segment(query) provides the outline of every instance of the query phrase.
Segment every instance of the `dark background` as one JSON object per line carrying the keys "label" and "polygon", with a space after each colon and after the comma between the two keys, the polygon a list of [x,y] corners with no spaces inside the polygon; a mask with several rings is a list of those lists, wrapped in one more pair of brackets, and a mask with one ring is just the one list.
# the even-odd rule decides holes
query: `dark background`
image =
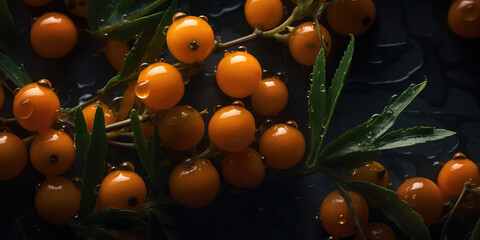
{"label": "dark background", "polygon": [[[480,159],[480,57],[479,39],[467,40],[455,36],[448,27],[446,16],[451,2],[446,0],[375,0],[377,16],[370,30],[357,38],[351,70],[339,101],[329,134],[330,140],[383,110],[393,95],[400,93],[411,84],[422,82],[426,76],[429,80],[427,87],[398,120],[394,128],[403,128],[417,125],[434,126],[456,131],[457,135],[444,140],[382,153],[377,160],[388,168],[393,191],[401,184],[405,175],[435,178],[435,169],[432,165],[438,161],[448,161],[456,151],[461,151],[477,163]],[[325,195],[335,188],[328,176],[317,174],[298,180],[294,174],[305,167],[302,163],[289,171],[281,171],[267,168],[265,180],[259,187],[248,191],[236,189],[223,182],[220,193],[212,205],[198,210],[190,210],[177,206],[172,207],[180,239],[286,239],[325,239],[328,235],[322,228],[316,213]],[[104,56],[105,39],[92,39],[83,29],[87,28],[85,20],[69,14],[62,1],[54,0],[53,4],[38,8],[29,7],[19,0],[13,0],[8,2],[19,31],[20,43],[20,56],[34,82],[45,77],[57,88],[62,107],[73,107],[93,96],[116,72],[109,65]],[[285,45],[272,39],[264,39],[245,44],[249,53],[255,55],[265,70],[287,73],[290,98],[287,108],[273,121],[280,122],[291,120],[298,122],[301,131],[308,138],[307,114],[306,109],[311,67],[302,66],[294,61]],[[73,52],[59,60],[47,60],[35,54],[29,43],[30,20],[48,11],[59,11],[70,15],[79,29],[79,41]],[[182,1],[182,9],[194,15],[206,15],[216,35],[226,42],[252,32],[243,15],[243,0],[219,0],[197,1]],[[30,213],[33,206],[34,185],[44,179],[29,165],[17,179],[0,183],[1,239],[6,239],[10,235],[12,220],[26,210]],[[195,75],[186,87],[185,96],[180,104],[189,104],[200,110],[207,109],[211,112],[216,104],[228,105],[234,100],[226,96],[217,87],[213,69],[223,56],[219,54],[208,58],[204,71]],[[33,239],[68,239],[68,229],[49,227],[33,214],[32,226],[25,226],[31,231]],[[321,21],[329,30],[333,38],[332,51],[327,60],[328,75],[332,75],[349,39],[330,30],[326,21]],[[115,164],[131,160],[142,173],[135,151],[110,147],[107,161]],[[463,239],[472,228],[454,220],[451,225],[448,239]],[[0,114],[6,117],[11,116],[12,95],[7,93],[5,105]],[[79,166],[75,165],[65,176],[80,176]],[[284,0],[286,16],[292,11],[294,5]],[[440,234],[440,225],[430,227],[434,238]],[[170,153],[178,162],[189,153]],[[198,149],[205,149],[209,142],[206,135]],[[110,105],[118,104],[118,98],[106,99]],[[382,220],[381,214],[373,213],[371,220]],[[267,119],[255,115],[258,126]],[[211,114],[203,117],[207,126]],[[170,56],[166,62],[175,62]],[[243,101],[250,106],[248,98]]]}

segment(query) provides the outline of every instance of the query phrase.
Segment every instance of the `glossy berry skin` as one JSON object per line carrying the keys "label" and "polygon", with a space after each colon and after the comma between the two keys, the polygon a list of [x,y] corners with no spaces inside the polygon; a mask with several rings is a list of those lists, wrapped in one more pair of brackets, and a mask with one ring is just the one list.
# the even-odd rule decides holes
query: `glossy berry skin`
{"label": "glossy berry skin", "polygon": [[480,175],[478,167],[474,162],[470,160],[462,153],[456,153],[453,158],[453,159],[449,161],[443,166],[438,175],[437,181],[439,187],[446,198],[455,198],[459,197],[461,193],[464,186],[465,182],[470,181],[473,188],[480,186]]}
{"label": "glossy berry skin", "polygon": [[169,190],[175,200],[183,206],[190,208],[201,208],[210,204],[216,197],[218,193],[220,184],[220,177],[215,167],[211,164],[209,160],[203,159],[186,159],[179,163],[172,171],[169,178]]}
{"label": "glossy berry skin", "polygon": [[126,42],[122,42],[114,39],[108,39],[107,43],[105,47],[105,55],[108,61],[112,67],[116,70],[120,72],[122,69],[126,59],[127,55],[130,51],[127,47],[127,43]]}
{"label": "glossy berry skin", "polygon": [[277,26],[281,22],[283,15],[283,3],[279,0],[247,0],[245,3],[244,13],[247,21],[252,28],[260,27],[260,29],[264,30],[268,30],[272,29]]}
{"label": "glossy berry skin", "polygon": [[[319,38],[316,26],[311,22],[305,22],[295,27],[295,28],[291,34],[288,42],[289,50],[293,58],[299,63],[308,66],[313,66],[315,63],[318,54],[323,45]],[[329,56],[328,55],[331,49],[332,40],[330,35],[328,31],[324,26],[320,25],[320,30],[324,38],[326,47],[325,52],[325,56]]]}
{"label": "glossy berry skin", "polygon": [[0,84],[0,109],[2,109],[4,103],[5,95],[3,85]]}
{"label": "glossy berry skin", "polygon": [[340,1],[335,1],[328,5],[326,9],[326,16],[328,23],[333,30],[338,33],[345,36],[352,34],[356,36],[361,34],[370,28],[370,27],[374,21],[376,14],[376,9],[374,3],[370,0],[338,0]]}
{"label": "glossy berry skin", "polygon": [[30,147],[29,153],[31,162],[36,170],[45,175],[59,175],[67,171],[73,163],[75,156],[75,149],[74,144],[69,135],[62,131],[50,129],[49,130],[43,131],[37,136],[35,138]]}
{"label": "glossy berry skin", "polygon": [[218,65],[216,73],[216,78],[219,88],[227,95],[234,98],[243,98],[248,96],[254,92],[258,87],[262,78],[262,70],[260,64],[254,56],[246,52],[240,51],[234,52],[227,52]]}
{"label": "glossy berry skin", "polygon": [[87,17],[86,8],[86,0],[64,0],[66,6],[69,11],[76,16],[80,17],[85,18]]}
{"label": "glossy berry skin", "polygon": [[448,23],[451,30],[457,35],[463,38],[475,38],[480,37],[480,0],[456,0],[450,7],[448,13]]}
{"label": "glossy berry skin", "polygon": [[142,207],[145,201],[147,193],[146,185],[142,178],[136,173],[132,171],[122,170],[117,170],[109,173],[103,180],[100,186],[98,197],[102,205],[106,208],[116,208],[124,210],[130,210],[137,211]]}
{"label": "glossy berry skin", "polygon": [[247,148],[241,151],[230,153],[223,159],[221,163],[222,169],[222,174],[226,181],[232,185],[238,188],[248,189],[253,188],[257,186],[263,181],[265,174],[265,167],[263,163],[261,155],[255,150],[251,148]]}
{"label": "glossy berry skin", "polygon": [[268,116],[276,114],[280,112],[284,109],[287,104],[289,96],[287,87],[284,82],[275,78],[268,78],[262,80],[257,88],[251,96],[251,100],[252,106],[255,112],[259,114],[264,116]]}
{"label": "glossy berry skin", "polygon": [[241,106],[230,105],[222,108],[215,112],[209,123],[208,132],[209,137],[212,143],[222,150],[229,152],[235,152],[240,151],[248,147],[255,137],[256,128],[255,127],[255,121],[253,115],[248,110]]}
{"label": "glossy berry skin", "polygon": [[53,1],[51,0],[23,0],[23,2],[30,6],[34,7],[38,7],[46,5],[51,2]]}
{"label": "glossy berry skin", "polygon": [[[33,132],[45,130],[50,128],[58,115],[59,114],[60,106],[59,100],[55,92],[51,89],[50,85],[46,85],[35,83],[31,83],[21,88],[15,95],[13,103],[13,113],[17,122],[25,129]],[[45,81],[49,84],[48,80],[41,80],[38,82]]]}
{"label": "glossy berry skin", "polygon": [[[383,223],[377,222],[370,222],[366,224],[366,225],[363,229],[366,239],[367,240],[396,240],[396,238],[395,234],[391,228],[387,225]],[[363,239],[360,233],[357,233],[355,239],[356,240],[361,240]]]}
{"label": "glossy berry skin", "polygon": [[[357,231],[354,215],[349,212],[347,200],[342,196],[337,189],[326,196],[321,205],[319,215],[323,226],[326,231],[334,237],[348,237],[354,235]],[[367,223],[369,215],[369,208],[364,198],[356,192],[346,191],[351,195],[351,199],[356,213],[361,225],[363,226]]]}
{"label": "glossy berry skin", "polygon": [[201,18],[193,16],[186,16],[182,17],[174,17],[173,22],[168,29],[166,39],[168,48],[174,57],[180,61],[186,63],[203,62],[204,59],[209,56],[214,46],[214,34],[212,29],[208,23]]}
{"label": "glossy berry skin", "polygon": [[304,155],[305,151],[305,139],[301,132],[295,127],[284,124],[277,124],[265,130],[260,139],[260,147],[259,145],[260,154],[264,157],[266,165],[278,169],[288,169],[298,164]]}
{"label": "glossy berry skin", "polygon": [[368,163],[361,167],[353,169],[347,172],[344,176],[349,179],[362,181],[366,181],[386,188],[389,184],[388,172],[385,167],[376,161],[371,161],[373,162]]}
{"label": "glossy berry skin", "polygon": [[205,125],[203,119],[197,110],[190,106],[175,106],[166,113],[157,124],[159,136],[164,144],[178,151],[182,151],[190,149],[194,147],[202,140],[205,129]]}
{"label": "glossy berry skin", "polygon": [[101,102],[97,102],[89,105],[82,109],[82,113],[83,113],[88,131],[91,133],[93,129],[94,122],[96,110],[99,104],[100,105],[101,105],[104,115],[105,123],[106,126],[112,124],[116,122],[116,118],[113,113],[111,109],[105,103]]}
{"label": "glossy berry skin", "polygon": [[12,179],[19,175],[23,170],[26,164],[28,156],[27,148],[22,140],[14,134],[6,132],[0,132],[0,180],[7,180]]}
{"label": "glossy berry skin", "polygon": [[184,94],[184,82],[181,73],[176,68],[169,64],[160,62],[151,65],[146,68],[140,73],[135,90],[136,95],[150,108],[157,110],[162,110],[170,108],[176,105],[180,101]]}
{"label": "glossy berry skin", "polygon": [[76,45],[77,37],[77,30],[74,24],[68,16],[57,12],[49,12],[51,13],[46,13],[38,18],[32,25],[30,33],[30,41],[32,46],[36,53],[45,58],[54,59],[63,57],[72,51]]}
{"label": "glossy berry skin", "polygon": [[444,201],[442,193],[437,185],[432,181],[426,178],[420,177],[415,177],[406,180],[405,182],[400,185],[396,192],[400,198],[410,204],[414,211],[418,213],[426,226],[429,226],[437,221],[443,209],[443,205]]}
{"label": "glossy berry skin", "polygon": [[35,207],[37,212],[44,221],[51,225],[58,226],[65,225],[79,212],[81,194],[79,189],[75,185],[72,180],[61,176],[50,176],[40,186],[35,195]]}

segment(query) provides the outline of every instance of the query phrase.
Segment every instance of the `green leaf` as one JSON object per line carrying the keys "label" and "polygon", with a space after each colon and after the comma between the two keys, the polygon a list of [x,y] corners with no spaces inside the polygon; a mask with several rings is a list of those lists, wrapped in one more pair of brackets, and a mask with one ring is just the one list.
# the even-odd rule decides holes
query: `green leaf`
{"label": "green leaf", "polygon": [[122,230],[131,229],[138,227],[145,224],[141,218],[137,211],[124,210],[120,210],[115,208],[110,208],[108,209],[104,209],[93,213],[87,216],[84,221],[84,225],[100,225],[110,229]]}
{"label": "green leaf", "polygon": [[371,145],[370,149],[379,151],[382,150],[398,148],[409,146],[429,141],[433,141],[445,138],[456,134],[455,132],[442,129],[437,129],[433,127],[428,127],[418,126],[412,128],[396,130],[383,135],[374,141]]}
{"label": "green leaf", "polygon": [[10,58],[6,55],[1,52],[0,53],[0,69],[8,78],[8,80],[12,82],[15,86],[19,87],[19,88],[31,83],[31,81],[30,77],[26,71],[24,67],[23,67],[19,64],[17,64]]}
{"label": "green leaf", "polygon": [[156,32],[151,42],[144,61],[147,63],[151,63],[161,55],[163,51],[165,45],[165,41],[166,35],[164,34],[164,30],[166,26],[171,25],[173,16],[178,10],[178,0],[173,0],[163,16],[160,22],[157,27]]}
{"label": "green leaf", "polygon": [[472,233],[472,234],[469,239],[472,240],[476,240],[480,239],[480,219],[479,219],[476,224],[476,226]]}
{"label": "green leaf", "polygon": [[116,238],[109,233],[105,228],[97,226],[92,225],[84,227],[79,234],[79,239],[92,240],[116,240]]}
{"label": "green leaf", "polygon": [[384,212],[385,216],[396,224],[399,229],[406,235],[414,239],[428,240],[431,239],[428,229],[423,223],[420,217],[411,207],[408,203],[404,201],[393,191],[368,182],[358,181],[346,181],[345,183],[350,187],[365,197],[376,203],[380,209]]}
{"label": "green leaf", "polygon": [[88,147],[90,144],[90,135],[87,129],[87,128],[83,113],[81,108],[77,107],[75,110],[74,115],[75,133],[74,142],[75,140],[76,153],[83,167],[85,166],[86,159],[87,155]]}
{"label": "green leaf", "polygon": [[98,105],[95,115],[92,133],[86,157],[83,173],[82,191],[81,198],[79,215],[81,220],[84,218],[94,210],[97,197],[95,190],[96,186],[101,183],[105,170],[105,160],[107,152],[108,142],[105,130],[105,121],[102,107]]}

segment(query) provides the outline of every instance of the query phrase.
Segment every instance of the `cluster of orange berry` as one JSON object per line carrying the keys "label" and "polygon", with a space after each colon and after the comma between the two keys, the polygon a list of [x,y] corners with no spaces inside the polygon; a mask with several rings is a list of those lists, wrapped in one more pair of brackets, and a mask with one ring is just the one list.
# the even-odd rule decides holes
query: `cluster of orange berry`
{"label": "cluster of orange berry", "polygon": [[[478,187],[480,183],[480,175],[478,167],[474,162],[470,160],[462,153],[456,153],[453,158],[443,166],[438,175],[437,181],[438,185],[430,179],[422,177],[417,177],[409,178],[399,186],[396,192],[400,198],[410,204],[413,209],[420,217],[427,227],[438,221],[444,209],[444,205],[448,202],[455,200],[460,197],[465,184],[470,188]],[[321,206],[319,214],[322,223],[326,231],[334,237],[348,237],[357,234],[356,239],[361,239],[360,235],[357,231],[353,214],[349,211],[346,198],[337,190],[330,193],[324,200]],[[395,235],[391,228],[384,223],[370,222],[367,223],[369,216],[369,207],[376,207],[364,199],[360,194],[352,191],[348,191],[355,209],[355,211],[362,226],[367,239],[395,239]],[[375,160],[361,167],[351,170],[343,175],[346,179],[365,181],[387,188],[390,184],[387,169]],[[475,202],[473,193],[470,193],[462,199],[456,214],[457,218],[466,224],[474,223],[480,216],[480,206]]]}

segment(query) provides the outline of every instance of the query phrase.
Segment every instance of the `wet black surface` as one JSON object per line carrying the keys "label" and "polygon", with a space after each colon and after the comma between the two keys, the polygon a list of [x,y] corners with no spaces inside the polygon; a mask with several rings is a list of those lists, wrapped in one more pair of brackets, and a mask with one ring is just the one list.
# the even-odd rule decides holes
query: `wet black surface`
{"label": "wet black surface", "polygon": [[[456,131],[458,135],[440,141],[382,153],[377,160],[388,168],[393,190],[400,185],[405,175],[435,178],[433,163],[437,161],[448,161],[456,151],[461,151],[476,162],[480,162],[480,57],[480,40],[465,40],[454,35],[448,28],[446,17],[450,1],[420,0],[374,0],[377,10],[377,16],[370,30],[357,38],[351,70],[341,96],[329,134],[331,139],[382,111],[393,95],[400,93],[411,84],[422,82],[426,76],[429,80],[427,87],[398,120],[395,129],[419,125],[434,126]],[[293,175],[304,167],[302,163],[289,171],[279,171],[268,168],[264,182],[255,189],[247,191],[236,189],[223,182],[220,194],[211,206],[197,210],[190,210],[175,206],[178,234],[181,239],[313,239],[323,239],[327,237],[317,216],[317,211],[324,196],[335,188],[329,177],[321,174],[312,175],[304,179],[298,179]],[[94,95],[115,72],[108,64],[103,53],[105,40],[89,38],[87,33],[81,31],[79,43],[73,52],[61,60],[46,60],[38,56],[32,51],[28,37],[30,19],[46,11],[67,11],[61,2],[33,10],[20,1],[10,1],[10,5],[21,36],[21,57],[33,80],[48,78],[59,91],[62,107],[72,107]],[[297,64],[290,55],[286,46],[272,39],[264,39],[245,44],[249,52],[257,57],[263,68],[276,72],[283,71],[287,73],[290,99],[287,107],[275,121],[280,122],[291,120],[298,122],[301,131],[308,137],[306,99],[311,68]],[[216,35],[227,41],[246,35],[252,31],[243,16],[243,1],[232,0],[185,1],[193,15],[206,15]],[[0,184],[5,197],[1,201],[2,227],[1,240],[9,235],[12,218],[20,213],[25,206],[32,206],[33,185],[42,179],[30,166],[18,179]],[[234,100],[226,96],[217,87],[213,69],[222,57],[221,53],[211,57],[206,63],[205,70],[194,76],[186,87],[185,96],[180,104],[189,104],[198,109],[209,109],[211,113],[216,104],[230,104]],[[330,31],[333,39],[333,50],[326,62],[331,76],[349,40]],[[111,148],[107,160],[114,163],[131,160],[140,169],[135,151]],[[56,232],[66,233],[66,229],[52,229],[39,220],[34,229],[36,239],[56,239]],[[471,228],[453,221],[449,239],[463,239]],[[80,29],[87,27],[83,19],[73,18]],[[284,1],[286,15],[292,10],[292,4],[288,1]],[[440,226],[432,226],[432,235],[438,237]],[[206,136],[198,148],[203,149],[209,144]],[[80,174],[77,167],[66,175],[73,176]],[[256,116],[257,126],[266,119]],[[11,115],[7,108],[0,113]],[[378,213],[372,219],[382,220]],[[207,126],[210,114],[204,117]],[[167,57],[167,62],[173,63],[173,59]],[[246,106],[250,105],[249,100],[245,99]],[[8,98],[5,105],[12,104]]]}

